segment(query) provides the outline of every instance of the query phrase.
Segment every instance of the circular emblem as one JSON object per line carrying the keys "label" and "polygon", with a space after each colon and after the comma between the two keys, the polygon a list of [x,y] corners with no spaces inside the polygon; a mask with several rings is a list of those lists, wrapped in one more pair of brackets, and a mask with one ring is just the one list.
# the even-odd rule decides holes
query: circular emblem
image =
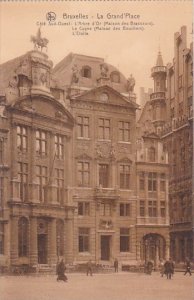
{"label": "circular emblem", "polygon": [[110,98],[109,97],[107,93],[102,93],[100,97],[100,100],[105,101],[106,101]]}
{"label": "circular emblem", "polygon": [[55,21],[56,19],[56,14],[53,12],[48,12],[46,15],[46,19],[49,21]]}

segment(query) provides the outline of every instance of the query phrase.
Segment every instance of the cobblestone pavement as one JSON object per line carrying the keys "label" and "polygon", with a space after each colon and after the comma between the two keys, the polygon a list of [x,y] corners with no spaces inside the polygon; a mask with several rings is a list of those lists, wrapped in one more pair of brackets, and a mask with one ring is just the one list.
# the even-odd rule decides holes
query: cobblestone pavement
{"label": "cobblestone pavement", "polygon": [[36,276],[4,276],[0,277],[0,299],[3,300],[193,300],[193,284],[194,274],[191,276],[184,276],[183,273],[176,273],[171,281],[165,278],[161,278],[159,273],[153,273],[151,276],[143,274],[129,273],[121,272],[123,273],[99,274],[95,274],[91,277],[84,274],[68,274],[68,282],[66,283],[56,281],[56,276],[49,275],[40,277]]}

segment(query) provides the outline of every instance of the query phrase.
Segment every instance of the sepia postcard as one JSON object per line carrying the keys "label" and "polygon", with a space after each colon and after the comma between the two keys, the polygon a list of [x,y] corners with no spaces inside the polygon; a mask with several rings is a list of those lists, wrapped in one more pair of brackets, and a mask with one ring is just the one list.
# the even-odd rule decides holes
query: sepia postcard
{"label": "sepia postcard", "polygon": [[0,300],[192,300],[194,296],[193,290],[194,264],[194,201],[192,189],[193,152],[193,3],[189,0],[99,0],[25,1],[9,0],[0,2],[0,247]]}

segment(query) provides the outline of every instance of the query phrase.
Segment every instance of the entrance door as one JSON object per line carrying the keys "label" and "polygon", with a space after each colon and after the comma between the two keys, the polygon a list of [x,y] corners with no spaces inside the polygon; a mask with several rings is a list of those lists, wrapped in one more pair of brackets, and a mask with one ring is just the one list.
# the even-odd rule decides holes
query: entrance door
{"label": "entrance door", "polygon": [[38,237],[38,263],[41,264],[47,264],[47,235],[45,234],[39,234]]}
{"label": "entrance door", "polygon": [[101,236],[101,260],[109,260],[110,258],[110,242],[111,236],[108,236],[104,235],[106,236]]}

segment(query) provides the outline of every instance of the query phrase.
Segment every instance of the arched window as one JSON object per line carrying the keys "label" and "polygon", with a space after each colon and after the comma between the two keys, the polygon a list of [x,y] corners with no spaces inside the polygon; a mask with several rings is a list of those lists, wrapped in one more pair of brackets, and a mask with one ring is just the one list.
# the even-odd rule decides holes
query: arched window
{"label": "arched window", "polygon": [[112,82],[116,83],[120,83],[120,76],[119,72],[115,71],[114,71],[110,74],[110,78]]}
{"label": "arched window", "polygon": [[25,217],[21,217],[19,220],[18,225],[18,251],[19,257],[24,257],[28,256],[28,221]]}
{"label": "arched window", "polygon": [[150,147],[148,150],[148,159],[150,162],[154,162],[156,158],[156,152],[154,147]]}
{"label": "arched window", "polygon": [[91,78],[91,67],[87,66],[83,66],[81,71],[82,77],[89,78]]}
{"label": "arched window", "polygon": [[56,236],[57,242],[56,240],[57,244],[57,256],[60,257],[58,256],[63,256],[64,254],[64,224],[62,220],[57,220],[57,231],[56,229],[57,233]]}

